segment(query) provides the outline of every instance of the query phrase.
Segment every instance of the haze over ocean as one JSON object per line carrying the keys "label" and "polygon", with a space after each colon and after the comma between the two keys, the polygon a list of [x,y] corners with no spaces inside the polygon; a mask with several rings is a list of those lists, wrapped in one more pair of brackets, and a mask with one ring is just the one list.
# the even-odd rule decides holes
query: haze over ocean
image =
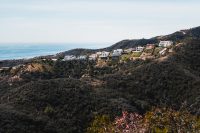
{"label": "haze over ocean", "polygon": [[50,44],[19,44],[8,44],[4,43],[6,44],[0,44],[0,60],[15,59],[30,58],[38,56],[47,55],[52,55],[57,53],[66,51],[71,49],[78,48],[86,48],[91,49],[102,48],[106,46],[107,45],[97,44],[77,44],[73,43],[59,44],[54,43]]}

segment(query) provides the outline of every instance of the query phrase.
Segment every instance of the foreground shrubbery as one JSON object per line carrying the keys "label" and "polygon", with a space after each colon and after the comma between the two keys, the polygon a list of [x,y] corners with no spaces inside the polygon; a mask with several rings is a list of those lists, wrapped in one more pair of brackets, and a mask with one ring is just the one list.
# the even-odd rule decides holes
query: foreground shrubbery
{"label": "foreground shrubbery", "polygon": [[[20,70],[7,76],[8,72],[1,75],[5,77],[0,81],[0,133],[82,133],[86,130],[90,133],[110,133],[114,132],[121,133],[125,132],[129,133],[156,132],[161,133],[166,132],[179,133],[199,133],[200,120],[186,111],[176,111],[169,109],[157,109],[147,112],[153,106],[164,106],[179,109],[182,103],[185,103],[188,110],[194,114],[200,115],[200,65],[200,49],[199,40],[195,41],[194,40],[174,49],[174,53],[165,60],[128,60],[124,62],[107,62],[108,65],[97,68],[95,62],[79,61],[74,61],[64,62],[60,61],[54,62],[39,62],[43,67],[39,65],[40,71],[23,71]],[[8,83],[9,77],[15,74],[24,80],[23,81]],[[146,115],[140,115],[136,113],[131,113],[123,112],[123,116],[112,119],[118,116],[122,109],[131,112],[138,112]],[[108,114],[101,116],[94,117],[97,114]],[[51,71],[44,66],[51,66]],[[32,70],[33,67],[26,67]],[[37,65],[34,69],[38,69]]]}
{"label": "foreground shrubbery", "polygon": [[144,116],[134,113],[123,112],[121,117],[117,117],[114,121],[115,122],[111,122],[108,116],[102,115],[104,116],[97,116],[91,124],[91,126],[87,129],[87,133],[139,133],[146,133],[150,132],[155,133],[195,133],[200,132],[200,118],[196,116],[190,114],[189,112],[185,111],[177,111],[170,109],[163,108],[161,109],[156,108],[151,111],[147,112]]}

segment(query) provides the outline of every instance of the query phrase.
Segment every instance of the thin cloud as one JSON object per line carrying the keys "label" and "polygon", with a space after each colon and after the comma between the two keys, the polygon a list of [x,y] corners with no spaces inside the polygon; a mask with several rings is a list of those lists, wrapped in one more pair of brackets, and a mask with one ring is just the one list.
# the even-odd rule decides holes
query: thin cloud
{"label": "thin cloud", "polygon": [[198,16],[200,12],[199,6],[200,2],[194,0],[190,1],[170,0],[168,1],[148,0],[126,0],[122,1],[118,0],[104,0],[100,1],[94,0],[42,0],[18,0],[2,1],[0,0],[0,42],[113,42],[113,43],[122,39],[131,38],[148,38],[156,35],[168,33],[184,28],[190,28],[194,26],[198,26],[200,19]]}

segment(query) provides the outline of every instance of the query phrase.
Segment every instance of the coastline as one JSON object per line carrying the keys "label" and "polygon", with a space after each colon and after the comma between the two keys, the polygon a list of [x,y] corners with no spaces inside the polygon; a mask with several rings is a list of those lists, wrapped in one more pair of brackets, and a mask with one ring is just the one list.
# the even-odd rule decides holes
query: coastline
{"label": "coastline", "polygon": [[51,44],[44,44],[46,45],[38,44],[22,44],[24,45],[16,44],[0,44],[0,61],[9,60],[31,59],[32,58],[44,56],[50,56],[70,50],[72,50],[78,48],[91,49],[95,49],[100,48],[105,46],[105,43],[104,45],[98,44],[87,44],[89,45],[73,43],[59,44],[54,43],[56,44],[49,43]]}

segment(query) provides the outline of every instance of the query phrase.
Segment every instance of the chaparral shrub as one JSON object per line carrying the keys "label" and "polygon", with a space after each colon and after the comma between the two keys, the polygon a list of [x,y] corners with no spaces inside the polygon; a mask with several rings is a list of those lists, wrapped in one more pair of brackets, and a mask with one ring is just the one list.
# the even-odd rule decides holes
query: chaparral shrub
{"label": "chaparral shrub", "polygon": [[196,133],[200,132],[200,120],[198,117],[191,114],[187,111],[183,110],[176,111],[172,109],[163,108],[159,109],[160,108],[154,108],[154,109],[148,112],[144,115],[143,116],[136,113],[130,113],[126,112],[126,111],[122,112],[122,116],[116,118],[111,124],[111,122],[108,116],[95,117],[95,119],[92,123],[90,128],[88,128],[90,132],[88,133],[141,133],[191,133]]}

